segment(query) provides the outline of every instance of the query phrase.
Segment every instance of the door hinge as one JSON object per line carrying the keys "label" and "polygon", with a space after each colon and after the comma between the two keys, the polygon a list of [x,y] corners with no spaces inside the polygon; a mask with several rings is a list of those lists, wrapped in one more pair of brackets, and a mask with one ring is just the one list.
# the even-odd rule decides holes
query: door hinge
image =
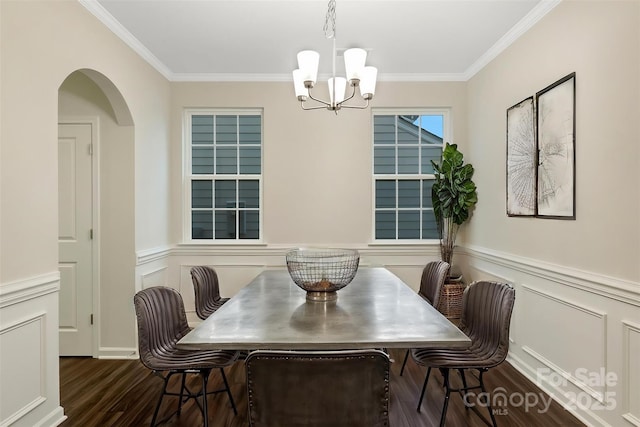
{"label": "door hinge", "polygon": [[89,144],[88,147],[88,153],[89,155],[93,155],[93,144]]}
{"label": "door hinge", "polygon": [[93,240],[93,229],[91,229],[90,228],[89,233],[90,240]]}
{"label": "door hinge", "polygon": [[90,324],[93,325],[94,323],[94,317],[92,313],[90,316]]}

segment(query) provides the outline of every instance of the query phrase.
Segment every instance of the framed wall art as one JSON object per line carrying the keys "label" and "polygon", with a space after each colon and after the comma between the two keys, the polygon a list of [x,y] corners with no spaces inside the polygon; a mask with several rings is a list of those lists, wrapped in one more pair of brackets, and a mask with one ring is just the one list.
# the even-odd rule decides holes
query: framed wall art
{"label": "framed wall art", "polygon": [[534,98],[530,97],[507,109],[507,216],[535,216],[537,199],[536,194],[536,165],[537,153],[535,135]]}
{"label": "framed wall art", "polygon": [[537,166],[537,216],[542,217],[562,219],[575,219],[575,73],[571,73],[536,94]]}

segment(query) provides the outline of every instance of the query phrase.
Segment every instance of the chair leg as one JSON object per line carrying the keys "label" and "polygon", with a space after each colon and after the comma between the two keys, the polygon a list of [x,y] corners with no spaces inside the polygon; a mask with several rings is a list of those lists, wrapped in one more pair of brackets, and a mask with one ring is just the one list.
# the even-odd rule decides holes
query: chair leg
{"label": "chair leg", "polygon": [[163,388],[161,392],[160,396],[153,415],[151,423],[151,427],[155,427],[158,413],[167,389],[169,379],[171,376],[171,374],[167,374],[166,376],[162,377],[164,382]]}
{"label": "chair leg", "polygon": [[404,369],[408,359],[410,351],[408,348],[405,354],[402,366],[400,372],[400,376],[404,375],[403,374]]}
{"label": "chair leg", "polygon": [[461,367],[458,371],[463,385],[463,388],[459,390],[461,396],[463,400],[463,402],[465,406],[465,410],[469,410],[469,407],[465,398],[465,395],[468,389],[465,375],[464,371]]}
{"label": "chair leg", "polygon": [[428,368],[423,386],[417,407],[417,411],[420,412],[421,404],[422,400],[423,400],[430,374],[431,370],[431,367],[428,367]]}
{"label": "chair leg", "polygon": [[486,371],[482,368],[479,372],[479,377],[480,387],[486,399],[486,405],[490,415],[493,426],[493,427],[497,427],[497,425],[493,410],[490,404],[490,401],[488,393],[486,391],[483,380],[483,373]]}
{"label": "chair leg", "polygon": [[235,403],[232,395],[230,389],[225,373],[223,368],[220,368],[221,373],[226,390],[232,407],[234,412],[234,415],[237,415],[237,411]]}
{"label": "chair leg", "polygon": [[440,427],[444,427],[445,423],[446,416],[451,390],[449,382],[449,368],[442,368],[441,371],[444,379],[445,393],[445,397],[440,423]]}
{"label": "chair leg", "polygon": [[204,370],[200,372],[202,380],[202,396],[203,400],[202,407],[202,411],[204,423],[203,422],[204,427],[208,427],[208,418],[207,391],[207,387],[208,379],[210,372],[209,370]]}
{"label": "chair leg", "polygon": [[181,385],[180,390],[178,407],[177,414],[180,415],[183,402],[183,396],[185,388],[186,376],[186,371],[182,373]]}

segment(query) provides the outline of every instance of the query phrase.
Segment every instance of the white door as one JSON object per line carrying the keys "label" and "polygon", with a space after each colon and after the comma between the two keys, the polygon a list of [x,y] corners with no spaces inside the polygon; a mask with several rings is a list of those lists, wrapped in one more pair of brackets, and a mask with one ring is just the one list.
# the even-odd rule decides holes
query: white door
{"label": "white door", "polygon": [[59,254],[60,287],[59,302],[59,339],[61,356],[91,356],[93,347],[92,292],[93,288],[92,243],[92,124],[59,124],[58,154],[59,170],[58,174],[59,186]]}

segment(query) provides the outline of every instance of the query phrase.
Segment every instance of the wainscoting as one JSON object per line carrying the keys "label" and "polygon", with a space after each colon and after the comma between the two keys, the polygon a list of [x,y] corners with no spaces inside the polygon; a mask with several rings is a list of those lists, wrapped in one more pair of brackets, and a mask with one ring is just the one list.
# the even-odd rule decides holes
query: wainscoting
{"label": "wainscoting", "polygon": [[0,378],[0,427],[9,426],[52,426],[60,424],[66,418],[59,403],[58,336],[58,306],[59,272],[49,274],[22,281],[10,283],[0,286]]}
{"label": "wainscoting", "polygon": [[588,425],[640,426],[640,301],[640,285],[594,274],[478,248],[467,247],[461,253],[466,277],[510,282],[516,288],[516,302],[511,326],[511,345],[508,359],[512,365]]}

